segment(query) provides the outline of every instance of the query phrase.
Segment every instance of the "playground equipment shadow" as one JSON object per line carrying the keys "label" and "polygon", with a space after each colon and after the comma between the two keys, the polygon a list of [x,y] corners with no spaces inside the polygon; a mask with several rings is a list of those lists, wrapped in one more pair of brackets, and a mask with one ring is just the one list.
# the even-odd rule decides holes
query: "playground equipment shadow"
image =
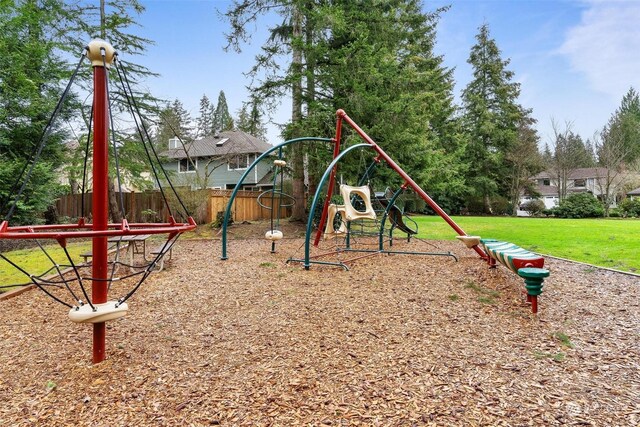
{"label": "playground equipment shadow", "polygon": [[301,248],[301,238],[283,239],[276,254],[269,253],[270,243],[262,239],[232,239],[227,261],[219,261],[220,242],[213,240],[181,240],[174,249],[173,260],[163,272],[152,275],[130,302],[130,314],[107,325],[107,361],[91,365],[91,327],[70,323],[65,309],[35,290],[0,303],[0,395],[5,403],[0,410],[0,425],[137,425],[217,425],[240,426],[271,425],[565,425],[578,424],[630,426],[640,423],[637,395],[640,389],[640,284],[637,278],[552,259],[547,262],[552,274],[545,284],[539,317],[533,317],[521,298],[521,279],[502,268],[488,270],[475,254],[456,242],[433,242],[443,249],[454,251],[461,260],[402,255],[369,257],[354,263],[350,271],[320,266],[305,272],[300,265],[287,265],[283,262]]}

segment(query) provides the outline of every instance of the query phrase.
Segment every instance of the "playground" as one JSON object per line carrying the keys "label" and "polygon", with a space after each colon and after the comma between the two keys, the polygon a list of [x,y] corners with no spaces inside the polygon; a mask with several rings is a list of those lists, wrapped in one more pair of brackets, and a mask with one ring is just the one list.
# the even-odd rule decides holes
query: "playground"
{"label": "playground", "polygon": [[163,271],[151,275],[132,301],[128,316],[108,323],[107,360],[91,365],[91,329],[70,324],[67,313],[42,292],[32,291],[2,302],[0,325],[0,420],[3,425],[519,425],[636,425],[640,420],[638,397],[640,390],[639,342],[640,294],[637,278],[557,260],[547,260],[553,274],[545,283],[541,313],[534,317],[521,297],[521,279],[503,267],[491,270],[459,242],[434,242],[459,256],[459,260],[405,255],[377,255],[360,260],[347,271],[318,265],[306,272],[301,265],[284,263],[301,246],[300,230],[283,223],[284,237],[274,255],[261,235],[266,224],[231,225],[230,242],[235,255],[223,262],[211,256],[220,254],[219,239],[181,240],[174,249],[173,259]]}
{"label": "playground", "polygon": [[[0,425],[156,426],[161,425],[401,425],[639,425],[640,384],[640,291],[638,277],[552,258],[548,259],[515,244],[466,233],[344,110],[337,110],[335,138],[307,137],[286,141],[262,153],[248,166],[231,193],[217,234],[203,238],[163,167],[134,101],[129,105],[158,185],[169,214],[164,223],[129,223],[121,197],[122,220],[109,222],[107,202],[109,104],[108,71],[117,55],[105,41],[93,40],[85,50],[94,70],[94,135],[87,134],[86,147],[93,140],[91,216],[83,203],[77,224],[9,225],[38,158],[25,165],[0,226],[0,240],[28,242],[44,256],[27,270],[20,265],[21,252],[0,252],[0,259],[21,273],[38,292],[22,288],[0,302]],[[306,224],[289,223],[281,214],[296,203],[296,198],[285,193],[286,146],[304,142],[324,145],[334,153],[313,195]],[[273,184],[256,199],[261,208],[270,211],[269,221],[233,224],[234,200],[253,168],[264,158],[273,163]],[[421,198],[452,230],[459,242],[418,239],[417,223],[395,203],[408,191]],[[370,164],[356,182],[339,183],[336,174],[342,158],[368,152]],[[383,166],[398,176],[402,183],[377,192],[370,183],[370,174]],[[123,67],[114,67],[128,99],[133,99]],[[341,146],[343,123],[360,142]],[[172,192],[179,204],[171,211],[166,195]],[[85,244],[79,257],[70,255],[75,243]],[[83,194],[89,156],[85,156]],[[116,165],[118,144],[112,134]],[[55,244],[62,261],[51,255]]]}

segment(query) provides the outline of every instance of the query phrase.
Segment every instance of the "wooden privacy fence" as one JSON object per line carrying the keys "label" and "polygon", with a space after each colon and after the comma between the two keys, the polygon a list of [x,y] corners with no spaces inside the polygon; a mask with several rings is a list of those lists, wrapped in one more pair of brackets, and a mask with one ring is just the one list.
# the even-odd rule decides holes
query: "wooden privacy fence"
{"label": "wooden privacy fence", "polygon": [[[267,208],[263,207],[258,204],[258,196],[263,192],[253,191],[239,191],[235,198],[231,213],[234,222],[238,222],[265,219],[271,218],[271,196],[268,194],[263,196],[260,201]],[[209,222],[215,220],[219,212],[224,213],[232,192],[232,190],[210,190],[209,206],[208,211],[211,215]],[[292,212],[290,207],[281,207],[280,217],[285,218],[290,216]],[[276,194],[273,201],[274,206],[278,206],[278,198]],[[286,198],[282,198],[282,204],[286,204],[291,202]]]}
{"label": "wooden privacy fence", "polygon": [[[219,212],[224,212],[233,190],[197,190],[193,191],[182,188],[177,190],[181,199],[198,224],[209,223],[215,220]],[[168,220],[169,212],[159,191],[152,192],[140,192],[122,193],[125,209],[126,217],[129,222],[163,222]],[[250,221],[271,218],[271,210],[260,206],[257,202],[258,196],[262,193],[255,191],[238,191],[232,210],[232,218],[234,222]],[[71,221],[75,221],[82,214],[82,194],[61,196],[56,202],[56,208],[60,218],[66,217]],[[85,216],[90,217],[92,208],[91,193],[86,193],[84,197],[85,203],[84,208]],[[166,193],[172,211],[182,211],[175,196]],[[282,207],[280,213],[282,219],[291,215],[291,208]],[[271,206],[271,198],[268,194],[261,199],[262,205]],[[116,193],[116,200],[120,201],[120,193]],[[278,198],[273,202],[277,206]],[[289,202],[285,199],[283,203]]]}

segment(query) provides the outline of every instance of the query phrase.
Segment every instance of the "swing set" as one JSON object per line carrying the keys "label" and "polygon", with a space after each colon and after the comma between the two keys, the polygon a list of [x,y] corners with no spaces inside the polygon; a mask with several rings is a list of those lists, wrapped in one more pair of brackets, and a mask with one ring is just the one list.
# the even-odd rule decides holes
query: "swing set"
{"label": "swing set", "polygon": [[[333,144],[333,159],[324,171],[313,198],[306,227],[304,246],[304,258],[289,258],[287,262],[301,262],[307,271],[312,264],[329,265],[348,269],[347,264],[358,259],[380,253],[445,256],[457,259],[452,252],[430,252],[393,250],[393,233],[397,230],[404,232],[409,240],[417,234],[417,226],[409,227],[403,218],[412,221],[403,214],[396,204],[399,197],[406,191],[410,189],[422,199],[464,239],[469,237],[404,170],[397,165],[343,110],[337,110],[336,134],[334,138],[299,138],[286,141],[266,151],[254,161],[240,178],[227,204],[222,225],[222,260],[228,259],[227,228],[235,198],[245,179],[258,164],[273,153],[278,152],[278,161],[282,161],[282,151],[284,147],[299,143],[316,143]],[[338,205],[331,202],[336,182],[336,175],[340,161],[353,152],[373,150],[375,154],[373,161],[356,186],[340,185],[340,194],[344,203]],[[372,202],[368,179],[371,172],[383,162],[400,176],[405,182],[387,198],[388,190],[381,194],[376,194]],[[294,199],[280,190],[276,190],[274,177],[274,189],[269,193],[272,197],[271,212],[271,229],[267,231],[265,237],[272,242],[271,251],[275,252],[275,242],[283,238],[282,232],[278,229],[281,201]],[[317,248],[323,238],[330,239],[344,238],[344,246],[327,253],[311,256],[311,245]],[[365,141],[341,150],[342,129],[344,123],[349,126]],[[353,244],[354,239],[362,236],[377,237],[376,248],[356,248]],[[360,252],[364,254],[346,261],[327,261],[319,259],[344,252]],[[486,261],[487,255],[478,243],[467,245]],[[314,214],[322,202],[322,211],[313,240]],[[274,197],[279,200],[274,206]],[[378,205],[378,209],[374,209],[374,203]]]}

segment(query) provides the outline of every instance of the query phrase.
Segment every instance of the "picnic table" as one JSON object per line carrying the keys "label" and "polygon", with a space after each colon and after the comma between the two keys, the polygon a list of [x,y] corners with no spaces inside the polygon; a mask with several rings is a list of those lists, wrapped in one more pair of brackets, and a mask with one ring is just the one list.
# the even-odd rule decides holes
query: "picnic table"
{"label": "picnic table", "polygon": [[142,255],[144,260],[147,261],[146,254],[146,242],[150,235],[148,234],[143,234],[141,235],[134,235],[118,236],[109,238],[108,241],[110,243],[116,244],[120,243],[125,245],[126,250],[126,254],[129,259],[129,265],[134,266],[134,259],[135,255]]}
{"label": "picnic table", "polygon": [[[132,266],[134,265],[134,259],[135,255],[142,255],[145,261],[147,260],[146,253],[146,240],[152,235],[148,234],[141,235],[136,235],[116,236],[108,238],[109,248],[110,253],[118,249],[126,249],[126,255],[128,258],[128,264]],[[84,258],[85,265],[93,255],[91,251],[79,255]]]}

